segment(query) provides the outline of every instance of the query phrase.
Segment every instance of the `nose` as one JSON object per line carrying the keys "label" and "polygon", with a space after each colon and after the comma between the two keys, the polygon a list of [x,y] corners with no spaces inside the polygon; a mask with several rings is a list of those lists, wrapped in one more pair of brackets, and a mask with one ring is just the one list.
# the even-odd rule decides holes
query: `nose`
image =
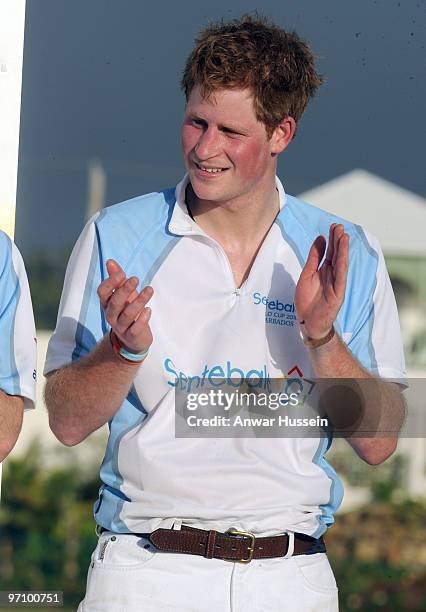
{"label": "nose", "polygon": [[197,143],[195,146],[195,152],[200,161],[204,161],[210,158],[217,156],[220,151],[221,141],[220,134],[216,128],[210,126],[202,130]]}

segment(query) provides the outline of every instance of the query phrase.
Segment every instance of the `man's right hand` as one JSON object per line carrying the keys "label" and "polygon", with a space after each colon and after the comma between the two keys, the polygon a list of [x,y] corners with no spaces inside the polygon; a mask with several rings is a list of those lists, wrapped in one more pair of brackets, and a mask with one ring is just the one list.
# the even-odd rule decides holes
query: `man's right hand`
{"label": "man's right hand", "polygon": [[[113,355],[113,351],[107,335],[89,353],[69,365],[49,374],[45,390],[45,398],[49,413],[49,421],[51,429],[59,440],[69,446],[74,446],[112,419],[128,394],[137,372],[136,368],[126,365]],[[98,294],[106,319],[120,342],[128,351],[136,353],[146,352],[153,340],[149,324],[151,310],[145,306],[154,293],[152,287],[145,287],[140,293],[137,291],[138,281],[136,277],[127,278],[121,267],[113,260],[107,260],[108,277],[98,286]]]}
{"label": "man's right hand", "polygon": [[147,286],[138,293],[136,289],[139,279],[135,277],[126,278],[125,273],[117,262],[111,259],[106,262],[109,277],[99,285],[97,292],[107,321],[123,346],[130,352],[139,353],[146,351],[153,341],[152,333],[149,324],[151,309],[145,306],[154,293],[152,287]]}

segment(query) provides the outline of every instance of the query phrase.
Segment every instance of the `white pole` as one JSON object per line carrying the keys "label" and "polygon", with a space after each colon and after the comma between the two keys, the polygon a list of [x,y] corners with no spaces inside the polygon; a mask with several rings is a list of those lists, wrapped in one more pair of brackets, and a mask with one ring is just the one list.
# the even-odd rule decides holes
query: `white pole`
{"label": "white pole", "polygon": [[86,221],[88,221],[92,216],[101,211],[105,204],[106,182],[106,174],[101,162],[97,159],[93,159],[89,162],[88,173],[88,194],[86,212]]}
{"label": "white pole", "polygon": [[[0,0],[0,228],[13,238],[15,226],[16,192],[17,180],[21,94],[24,37],[25,15],[25,6],[26,0]],[[1,494],[1,462],[0,464],[0,496]]]}
{"label": "white pole", "polygon": [[13,238],[15,225],[16,194],[18,159],[22,72],[24,39],[25,11],[26,0],[0,0],[0,228]]}

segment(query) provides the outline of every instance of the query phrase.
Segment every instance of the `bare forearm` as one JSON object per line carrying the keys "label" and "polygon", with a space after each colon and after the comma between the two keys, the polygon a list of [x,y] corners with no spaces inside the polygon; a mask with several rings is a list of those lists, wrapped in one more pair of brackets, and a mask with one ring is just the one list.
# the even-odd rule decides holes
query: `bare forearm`
{"label": "bare forearm", "polygon": [[19,396],[10,396],[0,390],[0,462],[11,452],[16,442],[22,426],[23,410],[23,399]]}
{"label": "bare forearm", "polygon": [[113,351],[108,336],[105,336],[88,356],[49,375],[45,390],[45,399],[49,414],[50,427],[60,441],[69,446],[77,444],[86,438],[89,434],[98,429],[110,420],[118,410],[128,393],[138,369],[136,365],[130,365],[120,361]]}
{"label": "bare forearm", "polygon": [[338,393],[327,390],[328,404],[336,404],[332,407],[334,415],[341,422],[345,422],[346,415],[337,416],[338,411],[350,410],[354,413],[346,419],[346,423],[356,423],[355,430],[364,432],[362,437],[347,436],[348,441],[361,458],[371,464],[379,464],[392,454],[396,447],[397,441],[397,434],[402,426],[405,414],[404,400],[398,386],[373,376],[360,365],[339,337],[336,335],[330,342],[318,348],[310,350],[310,356],[315,375],[326,386],[324,379],[346,379],[342,389]]}

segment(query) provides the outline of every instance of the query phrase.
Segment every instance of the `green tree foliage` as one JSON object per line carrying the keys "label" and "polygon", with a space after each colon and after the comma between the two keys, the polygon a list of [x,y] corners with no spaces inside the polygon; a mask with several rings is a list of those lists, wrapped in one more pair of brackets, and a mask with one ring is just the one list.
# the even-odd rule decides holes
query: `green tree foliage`
{"label": "green tree foliage", "polygon": [[354,455],[353,451],[345,444],[340,450],[333,452],[330,458],[334,468],[340,475],[344,476],[349,484],[356,487],[363,486],[369,487],[373,502],[387,502],[396,501],[404,496],[405,477],[407,468],[407,457],[401,454],[395,454],[385,462],[378,466],[371,466],[367,464],[358,457]]}
{"label": "green tree foliage", "polygon": [[[339,595],[341,610],[345,611],[360,610],[364,612],[399,612],[414,611],[423,612],[426,608],[426,501],[406,500],[398,502],[373,502],[364,508],[337,516],[336,522],[327,535],[327,546],[330,559],[340,591]],[[391,486],[382,488],[389,492]]]}
{"label": "green tree foliage", "polygon": [[99,486],[97,468],[93,468],[93,480],[83,482],[72,466],[47,469],[42,466],[40,448],[37,443],[31,446],[24,458],[17,459],[9,458],[5,465],[0,512],[0,581],[3,590],[16,589],[63,590],[66,604],[76,606],[84,594],[89,560],[96,543],[92,510]]}
{"label": "green tree foliage", "polygon": [[62,290],[65,271],[70,252],[68,248],[65,253],[53,255],[41,254],[32,256],[26,261],[26,265],[33,303],[37,329],[53,329],[55,326],[59,303]]}

